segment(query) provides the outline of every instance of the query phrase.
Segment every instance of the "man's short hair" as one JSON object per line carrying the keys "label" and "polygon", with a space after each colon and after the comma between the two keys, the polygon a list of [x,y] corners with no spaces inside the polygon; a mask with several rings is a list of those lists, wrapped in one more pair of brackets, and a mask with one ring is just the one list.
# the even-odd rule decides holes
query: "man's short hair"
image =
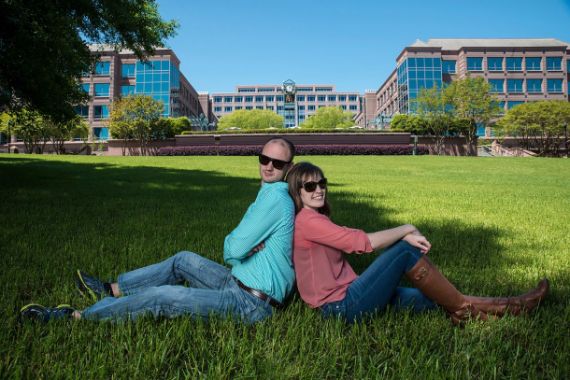
{"label": "man's short hair", "polygon": [[276,137],[271,137],[270,139],[265,142],[264,146],[268,144],[269,143],[276,141],[280,141],[284,143],[288,148],[290,152],[291,156],[289,161],[292,162],[294,157],[296,153],[296,149],[293,143],[289,140],[287,138],[275,136]]}

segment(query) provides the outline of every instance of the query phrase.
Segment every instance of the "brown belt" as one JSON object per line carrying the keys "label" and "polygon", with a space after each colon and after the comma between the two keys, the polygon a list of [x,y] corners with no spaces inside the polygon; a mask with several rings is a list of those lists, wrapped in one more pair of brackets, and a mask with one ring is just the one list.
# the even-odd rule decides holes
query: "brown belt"
{"label": "brown belt", "polygon": [[262,292],[258,290],[251,288],[248,287],[239,280],[237,278],[233,277],[236,282],[240,288],[241,288],[252,295],[262,300],[262,301],[266,301],[269,300],[268,303],[272,306],[279,309],[283,308],[283,304],[273,298]]}

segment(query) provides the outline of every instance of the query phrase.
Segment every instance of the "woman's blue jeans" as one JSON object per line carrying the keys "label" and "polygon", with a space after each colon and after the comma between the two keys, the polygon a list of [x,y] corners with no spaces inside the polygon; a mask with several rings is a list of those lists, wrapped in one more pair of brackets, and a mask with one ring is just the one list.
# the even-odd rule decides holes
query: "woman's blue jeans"
{"label": "woman's blue jeans", "polygon": [[[232,276],[228,268],[193,253],[183,251],[159,263],[121,274],[117,281],[123,297],[106,297],[83,311],[82,318],[93,320],[114,320],[135,319],[140,316],[149,314],[154,316],[171,318],[183,315],[202,318],[206,318],[212,314],[224,316],[230,315],[247,323],[252,323],[272,315],[272,306],[240,288]],[[187,282],[190,287],[182,286],[182,282]]]}
{"label": "woman's blue jeans", "polygon": [[412,288],[398,287],[402,277],[411,269],[422,256],[421,251],[402,240],[387,248],[348,288],[344,299],[321,306],[321,311],[325,317],[335,316],[343,318],[350,322],[357,321],[366,315],[385,309],[388,304],[398,309],[407,308],[417,312],[435,308],[438,306],[421,293],[418,289]]}

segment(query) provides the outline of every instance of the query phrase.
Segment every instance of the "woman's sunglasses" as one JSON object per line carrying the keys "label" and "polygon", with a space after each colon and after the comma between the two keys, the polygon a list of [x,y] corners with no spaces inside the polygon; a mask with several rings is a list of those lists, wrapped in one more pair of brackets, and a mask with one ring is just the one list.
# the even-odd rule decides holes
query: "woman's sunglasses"
{"label": "woman's sunglasses", "polygon": [[286,165],[290,163],[290,161],[285,161],[276,159],[266,156],[262,154],[259,154],[259,163],[264,166],[267,165],[271,162],[273,163],[273,167],[278,170],[282,170]]}
{"label": "woman's sunglasses", "polygon": [[303,183],[302,187],[303,187],[305,191],[311,193],[315,191],[317,187],[317,185],[324,191],[327,187],[327,178],[323,178],[318,181],[319,182],[314,181],[310,181]]}

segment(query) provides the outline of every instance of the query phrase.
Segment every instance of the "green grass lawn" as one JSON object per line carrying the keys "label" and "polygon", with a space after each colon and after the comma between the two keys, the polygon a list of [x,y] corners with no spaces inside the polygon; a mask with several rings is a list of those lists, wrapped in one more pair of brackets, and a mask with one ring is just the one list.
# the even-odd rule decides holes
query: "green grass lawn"
{"label": "green grass lawn", "polygon": [[[441,310],[418,315],[406,312],[385,311],[366,322],[351,326],[335,320],[325,320],[297,300],[273,318],[251,327],[222,318],[202,322],[184,318],[156,321],[148,317],[132,323],[57,322],[48,324],[18,323],[16,310],[30,301],[51,305],[66,302],[83,309],[88,304],[75,292],[72,275],[77,267],[110,280],[122,272],[162,260],[179,251],[189,249],[221,263],[223,238],[238,222],[249,204],[254,200],[259,185],[256,157],[109,157],[0,155],[0,273],[2,322],[0,329],[0,378],[75,378],[94,379],[117,378],[419,378],[568,378],[570,374],[570,160],[560,159],[425,157],[316,156],[306,158],[322,167],[329,180],[334,221],[371,231],[406,223],[415,224],[432,242],[431,258],[463,293],[494,296],[523,293],[545,275],[551,280],[552,292],[540,309],[528,316],[467,325],[465,329],[454,328]],[[350,258],[357,272],[362,271],[376,255]]]}

